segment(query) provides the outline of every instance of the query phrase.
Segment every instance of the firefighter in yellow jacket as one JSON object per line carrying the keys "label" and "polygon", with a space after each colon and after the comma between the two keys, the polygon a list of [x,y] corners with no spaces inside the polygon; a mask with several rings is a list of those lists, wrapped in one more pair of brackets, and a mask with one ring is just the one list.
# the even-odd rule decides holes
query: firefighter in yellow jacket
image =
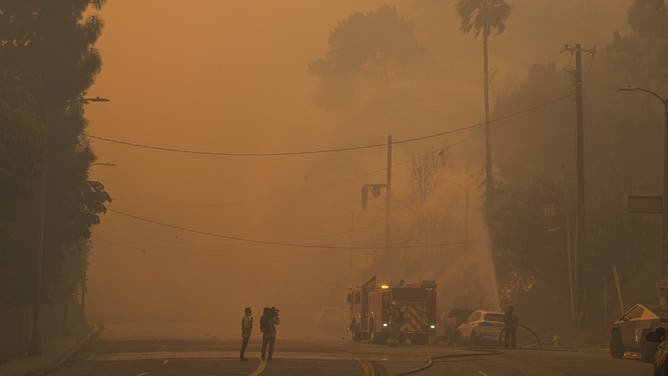
{"label": "firefighter in yellow jacket", "polygon": [[241,321],[241,326],[242,344],[240,352],[240,361],[249,361],[245,356],[246,349],[251,335],[253,326],[253,322],[252,311],[250,307],[246,307],[244,311],[244,315]]}
{"label": "firefighter in yellow jacket", "polygon": [[398,346],[400,342],[401,329],[404,321],[403,315],[398,304],[393,303],[390,309],[389,320],[389,324],[390,334],[387,341],[388,345],[393,346]]}

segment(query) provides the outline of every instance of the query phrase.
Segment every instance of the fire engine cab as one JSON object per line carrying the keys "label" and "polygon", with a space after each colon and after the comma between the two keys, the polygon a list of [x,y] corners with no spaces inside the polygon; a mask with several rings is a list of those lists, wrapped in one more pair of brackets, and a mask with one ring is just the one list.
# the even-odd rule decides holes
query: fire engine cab
{"label": "fire engine cab", "polygon": [[353,341],[369,340],[373,343],[385,344],[390,334],[390,315],[393,306],[398,308],[402,316],[399,342],[404,343],[409,342],[413,344],[425,344],[433,341],[436,333],[437,314],[436,309],[436,281],[424,281],[417,283],[407,283],[403,280],[398,283],[385,283],[377,284],[375,275],[365,283],[358,287],[351,288],[348,295],[348,301],[351,316],[350,329]]}

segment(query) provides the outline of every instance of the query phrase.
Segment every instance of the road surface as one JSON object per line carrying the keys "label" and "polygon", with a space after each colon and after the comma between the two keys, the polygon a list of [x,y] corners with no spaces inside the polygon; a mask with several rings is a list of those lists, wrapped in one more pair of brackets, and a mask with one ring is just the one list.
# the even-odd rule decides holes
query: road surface
{"label": "road surface", "polygon": [[103,334],[101,338],[84,349],[50,375],[55,376],[81,376],[85,375],[122,376],[190,375],[194,376],[217,375],[292,376],[311,375],[394,375],[424,366],[430,357],[447,356],[434,362],[432,367],[415,375],[470,375],[474,376],[529,375],[585,375],[589,376],[640,375],[653,375],[652,366],[633,359],[613,360],[606,353],[525,350],[482,352],[465,349],[455,349],[444,346],[404,346],[397,348],[366,344],[355,344],[343,339],[328,341],[303,341],[278,339],[273,362],[261,362],[258,355],[260,344],[258,340],[251,341],[248,354],[250,361],[241,363],[238,359],[239,340],[203,339],[176,339],[172,340],[115,338],[108,338]]}

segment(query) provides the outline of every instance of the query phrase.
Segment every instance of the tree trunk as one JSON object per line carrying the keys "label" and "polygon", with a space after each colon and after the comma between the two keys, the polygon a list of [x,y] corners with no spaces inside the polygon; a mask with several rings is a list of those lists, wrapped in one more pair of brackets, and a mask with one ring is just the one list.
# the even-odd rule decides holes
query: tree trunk
{"label": "tree trunk", "polygon": [[63,317],[61,329],[61,337],[69,337],[69,304],[70,296],[69,289],[66,285],[64,288],[63,303]]}
{"label": "tree trunk", "polygon": [[485,136],[486,158],[486,177],[485,181],[486,199],[486,210],[488,225],[491,220],[491,216],[494,205],[493,188],[494,190],[491,144],[490,113],[489,98],[489,77],[488,54],[488,49],[489,27],[485,24],[483,32],[484,73],[484,95],[485,117]]}

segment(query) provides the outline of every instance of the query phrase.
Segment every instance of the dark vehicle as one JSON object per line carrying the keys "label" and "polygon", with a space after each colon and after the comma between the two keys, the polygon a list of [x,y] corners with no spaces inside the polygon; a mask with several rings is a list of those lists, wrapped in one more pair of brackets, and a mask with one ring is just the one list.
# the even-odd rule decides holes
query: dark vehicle
{"label": "dark vehicle", "polygon": [[445,342],[450,345],[455,345],[458,340],[458,332],[457,330],[458,326],[465,322],[472,312],[471,310],[458,308],[455,308],[450,310],[447,314],[442,315],[438,327],[438,339]]}
{"label": "dark vehicle", "polygon": [[659,326],[665,326],[668,322],[668,308],[656,305],[644,304],[636,304],[627,310],[621,318],[613,323],[610,344],[610,353],[613,358],[622,358],[627,351],[639,353],[643,361],[648,362],[653,362],[658,343],[647,340],[648,334],[655,331]]}
{"label": "dark vehicle", "polygon": [[668,342],[666,336],[667,331],[664,327],[660,327],[655,330],[647,334],[645,339],[647,343],[651,343],[658,344],[657,351],[655,352],[654,367],[655,371],[654,372],[655,376],[668,376]]}

